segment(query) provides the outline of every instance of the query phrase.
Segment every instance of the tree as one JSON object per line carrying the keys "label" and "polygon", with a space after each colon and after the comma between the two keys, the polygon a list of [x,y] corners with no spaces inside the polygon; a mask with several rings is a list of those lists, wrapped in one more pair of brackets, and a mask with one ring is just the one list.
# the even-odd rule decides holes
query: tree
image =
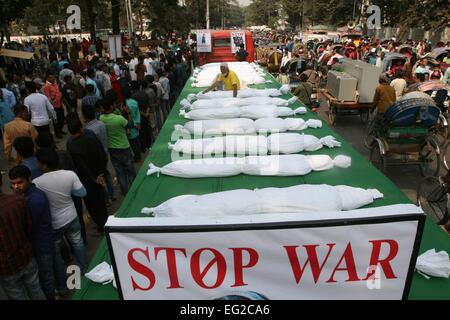
{"label": "tree", "polygon": [[253,2],[247,7],[245,11],[246,19],[246,25],[266,25],[270,27],[273,26],[273,22],[275,22],[274,17],[278,17],[278,12],[277,10],[279,6],[280,0],[253,0]]}
{"label": "tree", "polygon": [[226,17],[227,17],[225,26],[228,27],[240,27],[244,26],[245,22],[245,17],[243,8],[235,4],[230,4],[230,5],[228,9]]}
{"label": "tree", "polygon": [[26,9],[32,4],[32,0],[2,0],[0,3],[0,10],[1,14],[0,25],[0,30],[6,37],[9,42],[10,39],[10,23],[17,19],[22,18],[24,14]]}
{"label": "tree", "polygon": [[98,1],[96,0],[83,0],[83,8],[87,14],[88,19],[89,23],[89,30],[91,39],[95,39],[96,37],[96,24],[95,24],[97,13],[96,15],[95,9],[98,5]]}
{"label": "tree", "polygon": [[120,34],[120,18],[119,20],[120,14],[120,8],[121,10],[120,0],[111,0],[112,18],[112,30],[113,34],[117,35]]}
{"label": "tree", "polygon": [[399,27],[397,38],[402,39],[408,30],[410,28],[420,26],[427,30],[434,31],[438,31],[448,26],[448,0],[374,0],[373,4],[377,5],[381,8],[383,25],[386,26]]}
{"label": "tree", "polygon": [[189,19],[185,19],[188,15],[186,6],[179,6],[178,0],[162,0],[158,1],[151,1],[145,2],[144,13],[150,20],[149,26],[152,31],[152,33],[158,35],[170,33],[174,31],[181,33],[188,33],[191,26]]}
{"label": "tree", "polygon": [[67,1],[53,0],[48,0],[44,2],[37,0],[33,0],[32,4],[26,8],[22,22],[25,30],[30,27],[35,27],[40,31],[38,32],[46,37],[50,32],[50,27],[56,26],[57,24],[59,28],[60,23],[64,22],[67,18],[66,10],[67,6],[65,5]]}
{"label": "tree", "polygon": [[304,1],[302,0],[301,1],[297,0],[283,0],[281,1],[283,9],[287,16],[287,22],[294,28],[298,25],[303,25],[304,7]]}

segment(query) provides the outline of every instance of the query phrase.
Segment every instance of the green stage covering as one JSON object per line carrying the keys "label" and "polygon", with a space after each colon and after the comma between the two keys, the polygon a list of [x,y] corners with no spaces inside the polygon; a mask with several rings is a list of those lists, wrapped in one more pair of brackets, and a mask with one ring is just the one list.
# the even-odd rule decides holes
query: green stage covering
{"label": "green stage covering", "polygon": [[[133,185],[119,210],[116,214],[117,217],[143,217],[140,212],[143,207],[155,207],[170,198],[186,194],[202,194],[244,188],[287,187],[300,184],[315,184],[346,185],[364,188],[375,188],[384,194],[384,198],[376,201],[371,206],[382,206],[395,204],[410,203],[406,195],[392,182],[375,168],[329,127],[324,120],[322,129],[308,129],[301,132],[321,137],[332,135],[342,142],[342,147],[333,149],[324,148],[314,153],[321,154],[327,154],[333,157],[340,154],[351,156],[353,165],[347,169],[337,169],[320,172],[313,172],[305,176],[297,177],[268,177],[243,175],[224,178],[186,179],[167,176],[146,176],[149,163],[153,163],[157,166],[161,167],[171,162],[171,152],[167,145],[171,141],[174,125],[188,122],[183,118],[179,116],[179,102],[189,94],[202,91],[198,88],[192,88],[189,80],[173,109],[149,155],[143,164]],[[436,278],[426,279],[415,272],[410,290],[409,299],[450,299],[450,279]],[[444,250],[450,253],[450,237],[431,220],[427,218],[419,254],[433,248],[437,251]],[[85,300],[102,300],[119,299],[118,292],[111,284],[105,285],[94,283],[83,277],[81,288],[74,294],[74,299]],[[111,263],[105,239],[103,239],[95,256],[90,263],[89,270],[104,261]],[[257,88],[277,88],[281,86],[270,74],[266,74],[266,79],[273,82],[269,84],[251,86]],[[304,119],[320,119],[313,112],[300,116]],[[302,105],[297,101],[291,108],[297,108]],[[282,97],[290,99],[291,94]]]}

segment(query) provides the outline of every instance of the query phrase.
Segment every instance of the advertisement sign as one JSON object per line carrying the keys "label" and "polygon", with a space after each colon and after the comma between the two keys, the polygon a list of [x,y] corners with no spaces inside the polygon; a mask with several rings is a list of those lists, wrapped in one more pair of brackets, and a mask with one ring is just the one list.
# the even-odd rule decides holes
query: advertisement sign
{"label": "advertisement sign", "polygon": [[420,209],[412,204],[340,212],[296,214],[256,215],[243,217],[215,218],[110,218],[106,226],[108,244],[120,297],[132,300],[201,300],[228,299],[233,295],[258,300],[354,299],[407,299],[425,217]]}
{"label": "advertisement sign", "polygon": [[119,35],[114,35],[112,36],[108,36],[109,54],[111,60],[115,60],[119,58],[122,58],[122,37]]}
{"label": "advertisement sign", "polygon": [[231,47],[232,53],[236,53],[240,48],[240,44],[244,44],[244,48],[246,48],[245,31],[233,31],[229,34],[231,34]]}
{"label": "advertisement sign", "polygon": [[197,30],[196,35],[197,33],[197,52],[212,52],[211,35],[210,31],[208,30]]}

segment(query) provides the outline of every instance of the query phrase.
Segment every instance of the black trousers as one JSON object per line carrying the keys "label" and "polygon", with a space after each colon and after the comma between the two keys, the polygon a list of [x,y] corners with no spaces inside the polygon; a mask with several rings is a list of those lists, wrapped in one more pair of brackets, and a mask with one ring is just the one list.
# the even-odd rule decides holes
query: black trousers
{"label": "black trousers", "polygon": [[93,181],[82,181],[82,183],[86,189],[87,193],[86,197],[84,197],[84,202],[89,214],[93,220],[99,230],[103,231],[104,226],[108,218],[108,213],[105,200],[105,190],[102,186],[98,184]]}
{"label": "black trousers", "polygon": [[65,115],[64,108],[60,107],[62,108],[55,108],[55,110],[57,118],[57,122],[54,122],[55,134],[61,134],[63,130],[62,130],[64,125],[65,119]]}
{"label": "black trousers", "polygon": [[145,117],[141,117],[141,127],[139,131],[139,135],[141,150],[145,151],[152,146],[152,145],[155,140],[152,133],[148,119]]}
{"label": "black trousers", "polygon": [[135,161],[140,161],[141,159],[142,150],[141,146],[141,142],[139,137],[138,137],[134,139],[130,139],[129,142],[133,152]]}
{"label": "black trousers", "polygon": [[44,132],[50,133],[50,125],[46,125],[44,126],[34,126],[38,133],[46,133]]}

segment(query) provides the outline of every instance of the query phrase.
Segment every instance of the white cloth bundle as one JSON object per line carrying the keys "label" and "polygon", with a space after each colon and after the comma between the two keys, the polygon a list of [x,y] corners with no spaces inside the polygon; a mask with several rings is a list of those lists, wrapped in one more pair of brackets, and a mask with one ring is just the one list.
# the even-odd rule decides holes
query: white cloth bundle
{"label": "white cloth bundle", "polygon": [[297,131],[304,130],[310,127],[313,128],[320,128],[322,124],[321,120],[310,119],[306,121],[299,118],[288,118],[284,119],[278,118],[264,118],[253,121],[245,118],[234,118],[219,120],[215,119],[211,120],[202,120],[190,121],[183,125],[175,125],[175,131],[188,134],[207,135],[230,134],[252,134],[257,132],[262,133],[293,131]]}
{"label": "white cloth bundle", "polygon": [[332,136],[327,136],[322,138],[318,138],[314,136],[294,133],[280,133],[268,136],[268,148],[272,154],[287,154],[298,153],[304,151],[308,151],[312,152],[320,149],[324,146],[329,148],[340,147],[341,143]]}
{"label": "white cloth bundle", "polygon": [[108,284],[112,282],[113,286],[116,288],[114,273],[112,268],[108,263],[104,261],[95,267],[88,273],[85,274],[86,278],[96,283],[100,283],[104,285]]}
{"label": "white cloth bundle", "polygon": [[329,170],[336,166],[343,168],[348,168],[351,164],[351,158],[346,156],[337,156],[334,160],[327,155],[314,155],[308,156],[295,154],[295,155],[252,156],[240,158],[236,157],[222,158],[215,158],[179,160],[172,162],[161,168],[150,163],[147,175],[151,175],[155,173],[172,176],[186,178],[227,177],[242,174],[260,176],[300,176],[308,174],[312,171],[322,171]]}
{"label": "white cloth bundle", "polygon": [[[285,85],[278,89],[271,88],[263,89],[255,89],[251,88],[247,89],[242,89],[238,91],[237,98],[262,97],[277,97],[282,95],[288,93],[290,89],[289,85]],[[233,91],[210,91],[205,94],[203,93],[198,93],[197,95],[193,94],[188,95],[187,100],[192,101],[195,99],[199,100],[200,99],[206,99],[229,98],[233,98]]]}
{"label": "white cloth bundle", "polygon": [[180,139],[174,144],[169,144],[169,149],[188,155],[221,155],[225,153],[229,155],[266,155],[268,152],[268,144],[266,136],[246,135],[231,135],[229,136],[199,139]]}
{"label": "white cloth bundle", "polygon": [[[229,69],[235,72],[241,82],[241,83],[249,85],[252,84],[261,84],[267,82],[264,78],[265,73],[258,69],[255,68],[247,62],[229,62],[228,65]],[[194,76],[195,80],[192,84],[192,87],[207,87],[211,85],[215,80],[220,73],[220,63],[212,63],[201,66],[201,69],[194,72]]]}
{"label": "white cloth bundle", "polygon": [[302,213],[332,211],[353,210],[372,203],[375,199],[382,198],[383,194],[375,189],[363,189],[346,186],[312,185],[305,184],[286,188],[269,188],[253,190],[242,189],[201,195],[185,195],[173,198],[154,208],[143,208],[141,212],[145,214],[153,214],[157,217],[190,217],[201,216],[218,217],[244,215],[276,213]]}
{"label": "white cloth bundle", "polygon": [[194,110],[187,112],[183,110],[180,111],[180,115],[187,119],[194,120],[208,120],[219,119],[242,118],[255,119],[294,116],[297,114],[306,114],[307,111],[305,107],[300,107],[294,110],[288,107],[278,107],[275,105],[261,105],[256,108],[250,106],[221,108],[203,109]]}
{"label": "white cloth bundle", "polygon": [[[284,119],[278,118],[260,118],[254,122],[255,127],[255,131],[261,133],[271,133],[291,131],[299,131],[304,130],[308,128],[321,128],[322,124],[321,120],[310,119],[306,121],[302,119],[298,118],[288,118]],[[301,112],[301,110],[298,111]]]}
{"label": "white cloth bundle", "polygon": [[228,155],[265,155],[269,152],[272,154],[289,154],[298,153],[304,151],[315,151],[320,149],[324,146],[329,148],[340,147],[341,143],[332,136],[328,136],[321,138],[309,135],[294,133],[282,133],[280,134],[274,134],[267,137],[262,135],[234,135],[222,137],[218,137],[198,139],[179,139],[174,144],[168,143],[169,148],[175,152],[190,155],[202,156],[220,155],[224,153]]}
{"label": "white cloth bundle", "polygon": [[239,118],[237,119],[211,120],[207,120],[191,121],[183,125],[175,125],[175,130],[182,133],[186,133],[204,135],[231,134],[251,134],[255,133],[254,121],[249,119]]}
{"label": "white cloth bundle", "polygon": [[427,279],[431,278],[428,276],[438,277],[449,278],[450,274],[450,262],[448,253],[444,251],[436,252],[435,249],[430,249],[418,257],[416,263],[416,271]]}
{"label": "white cloth bundle", "polygon": [[248,98],[232,98],[210,99],[204,99],[195,101],[191,103],[186,99],[184,99],[179,103],[184,109],[188,108],[191,110],[203,109],[220,108],[232,107],[249,106],[271,105],[282,106],[287,106],[297,101],[297,97],[294,97],[288,100],[280,98],[266,97],[250,97]]}

